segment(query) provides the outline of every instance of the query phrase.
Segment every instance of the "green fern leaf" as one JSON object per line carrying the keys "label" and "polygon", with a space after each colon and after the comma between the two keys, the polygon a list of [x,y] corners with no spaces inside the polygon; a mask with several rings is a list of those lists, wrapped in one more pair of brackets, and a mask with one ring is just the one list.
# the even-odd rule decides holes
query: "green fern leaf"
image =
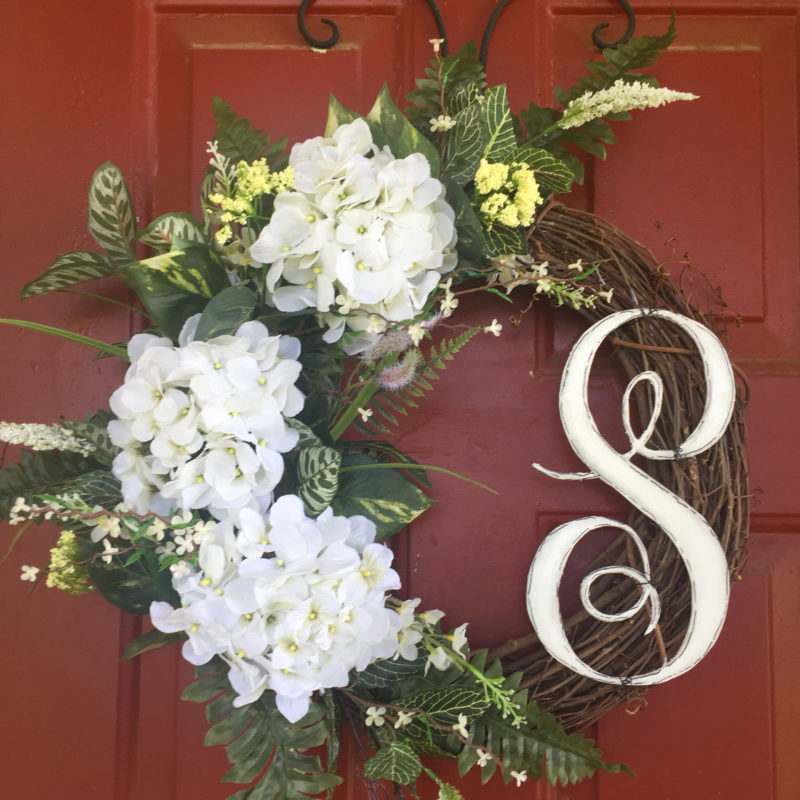
{"label": "green fern leaf", "polygon": [[283,154],[288,140],[284,138],[270,145],[270,136],[254,129],[248,120],[238,116],[222,98],[215,96],[213,100],[213,113],[216,123],[215,137],[221,152],[234,162],[241,160],[251,162],[263,156],[271,168],[279,170],[287,160]]}

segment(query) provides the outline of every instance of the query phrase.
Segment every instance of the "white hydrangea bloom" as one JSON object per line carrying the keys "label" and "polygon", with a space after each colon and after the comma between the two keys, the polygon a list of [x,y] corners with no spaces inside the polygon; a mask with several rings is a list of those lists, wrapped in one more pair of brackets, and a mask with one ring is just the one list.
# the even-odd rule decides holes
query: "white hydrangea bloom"
{"label": "white hydrangea bloom", "polygon": [[283,473],[283,454],[296,445],[298,434],[284,420],[300,412],[305,398],[294,385],[301,371],[298,340],[285,336],[271,336],[263,323],[246,321],[233,335],[216,337],[208,341],[194,341],[197,316],[185,325],[176,348],[170,340],[143,333],[133,337],[128,347],[131,363],[123,385],[112,394],[109,404],[117,419],[108,424],[110,437],[122,450],[111,467],[121,482],[124,500],[138,512],[168,513],[173,509],[208,509],[215,518],[222,519],[234,510],[246,508],[263,511],[271,504],[273,491]]}
{"label": "white hydrangea bloom", "polygon": [[672,90],[663,87],[657,88],[640,81],[628,82],[619,79],[609,88],[593,92],[588,92],[571,101],[567,106],[561,118],[556,124],[563,129],[579,127],[591,120],[608,116],[609,114],[624,112],[637,109],[654,108],[674,101],[698,99],[696,95],[689,93]]}
{"label": "white hydrangea bloom", "polygon": [[[230,520],[217,526],[199,547],[199,566],[172,580],[182,602],[178,610],[163,602],[153,602],[150,611],[154,626],[164,632],[184,631],[188,637],[182,655],[193,664],[203,664],[218,654],[229,664],[229,679],[238,696],[233,704],[240,706],[255,701],[268,689],[275,692],[277,705],[286,718],[294,723],[307,713],[313,691],[347,684],[350,670],[363,670],[375,659],[392,657],[398,650],[398,634],[412,622],[414,602],[403,615],[386,607],[386,593],[401,586],[397,573],[391,567],[392,553],[386,546],[375,543],[375,524],[363,517],[336,517],[330,508],[315,519],[306,516],[300,498],[290,495],[277,499],[261,523],[248,508],[238,512],[239,533],[235,533]],[[417,652],[408,641],[403,652]]]}
{"label": "white hydrangea bloom", "polygon": [[359,119],[338,128],[330,138],[317,137],[295,145],[289,161],[294,170],[294,190],[277,195],[273,216],[250,249],[251,257],[269,266],[266,282],[276,308],[286,312],[315,307],[328,330],[324,338],[332,343],[342,337],[346,327],[351,332],[344,344],[346,352],[358,353],[374,342],[389,323],[416,318],[440,279],[456,265],[454,212],[444,199],[444,185],[431,176],[428,161],[418,152],[401,159],[394,158],[388,148],[377,150],[366,121]]}

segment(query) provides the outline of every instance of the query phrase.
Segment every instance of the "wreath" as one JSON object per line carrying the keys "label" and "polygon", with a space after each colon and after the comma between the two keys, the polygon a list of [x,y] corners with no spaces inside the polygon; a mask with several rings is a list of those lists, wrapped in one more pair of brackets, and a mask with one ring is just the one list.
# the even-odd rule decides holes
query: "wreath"
{"label": "wreath", "polygon": [[[593,321],[624,309],[664,309],[705,321],[647,251],[607,222],[556,202],[583,174],[576,147],[598,155],[613,138],[606,119],[694,96],[662,88],[643,72],[675,37],[674,21],[663,36],[633,39],[590,65],[592,74],[556,96],[562,110],[531,105],[514,118],[503,86],[488,86],[473,44],[435,60],[402,112],[384,89],[364,118],[331,100],[325,135],[294,145],[287,165],[284,140],[274,143],[217,97],[213,103],[217,127],[202,192],[202,220],[185,213],[164,214],[139,231],[124,178],[110,162],[97,168],[89,190],[88,228],[103,252],[70,252],[24,288],[23,297],[61,290],[86,280],[121,274],[135,293],[146,325],[123,346],[36,323],[2,320],[83,343],[130,364],[107,409],[53,425],[0,423],[1,440],[24,447],[18,463],[0,470],[0,514],[24,528],[46,520],[62,529],[47,567],[22,566],[22,579],[78,594],[94,590],[129,613],[150,615],[154,628],[128,645],[126,658],[177,641],[198,675],[184,697],[209,703],[209,744],[225,744],[233,767],[225,779],[251,785],[232,797],[314,796],[334,789],[341,736],[351,730],[364,757],[362,775],[374,797],[382,779],[413,788],[423,772],[438,785],[440,799],[461,797],[422,760],[427,756],[456,757],[461,774],[473,768],[520,785],[529,778],[567,783],[626,766],[605,762],[590,740],[572,733],[639,689],[598,683],[560,666],[531,633],[492,650],[469,651],[464,628],[442,629],[442,613],[391,593],[401,588],[386,541],[430,506],[426,469],[385,439],[471,337],[503,335],[497,319],[475,328],[457,325],[459,295],[480,290],[523,302],[522,314],[537,300],[577,310]],[[621,631],[580,612],[565,623],[578,656],[595,667],[625,675],[650,670],[681,646],[692,602],[679,556],[645,517],[630,520],[646,541],[651,578],[671,614],[649,634],[641,614]],[[652,393],[636,392],[641,418],[654,420],[649,439],[667,450],[703,415],[704,372],[691,341],[674,326],[654,325],[645,315],[613,340],[618,361],[631,377],[647,369],[670,376],[659,416]],[[719,538],[734,578],[741,568],[747,519],[741,400],[723,438],[702,456],[647,465],[652,477],[705,516]],[[592,603],[610,614],[625,610],[631,584],[610,575],[596,583]],[[636,565],[630,539],[622,536],[602,558]],[[306,752],[326,744],[325,756]]]}

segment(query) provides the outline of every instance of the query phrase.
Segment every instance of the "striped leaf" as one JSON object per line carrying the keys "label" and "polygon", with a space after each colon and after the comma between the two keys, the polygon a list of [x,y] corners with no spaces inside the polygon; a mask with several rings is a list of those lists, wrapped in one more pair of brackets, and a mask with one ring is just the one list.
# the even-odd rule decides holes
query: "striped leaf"
{"label": "striped leaf", "polygon": [[363,772],[364,776],[376,780],[390,780],[402,785],[410,785],[415,781],[422,769],[420,759],[408,744],[402,741],[395,741],[378,750],[375,755],[364,763]]}
{"label": "striped leaf", "polygon": [[130,193],[119,169],[110,162],[106,162],[95,171],[89,188],[88,228],[90,233],[100,247],[104,249],[114,262],[125,262],[134,259],[136,224]]}
{"label": "striped leaf", "polygon": [[148,225],[138,236],[139,240],[161,254],[183,246],[189,242],[205,244],[206,240],[201,224],[192,214],[182,213],[171,213],[160,216]]}
{"label": "striped leaf", "polygon": [[412,661],[401,658],[395,659],[380,659],[373,662],[364,670],[358,674],[359,682],[368,688],[383,688],[406,681],[410,679],[419,678],[423,673],[427,660],[427,656],[421,656]]}
{"label": "striped leaf", "polygon": [[[446,688],[421,691],[396,701],[395,706],[422,711],[440,725],[449,726],[458,723],[460,714],[471,720],[480,716],[491,706],[482,689],[462,686],[452,686]],[[408,724],[404,730],[411,738],[416,738],[417,734],[424,734],[427,729],[423,721],[418,719]]]}
{"label": "striped leaf", "polygon": [[23,298],[58,290],[86,281],[110,275],[116,271],[113,263],[108,257],[101,254],[87,251],[77,251],[60,256],[44,273],[27,284],[21,292]]}
{"label": "striped leaf", "polygon": [[307,515],[316,516],[331,504],[339,486],[338,474],[342,458],[341,453],[334,448],[320,445],[303,448],[299,453],[297,468],[299,483],[297,491],[299,497],[303,500]]}
{"label": "striped leaf", "polygon": [[481,106],[481,115],[488,132],[488,140],[484,149],[484,156],[491,162],[508,162],[517,146],[516,136],[513,123],[508,104],[505,84],[488,88]]}

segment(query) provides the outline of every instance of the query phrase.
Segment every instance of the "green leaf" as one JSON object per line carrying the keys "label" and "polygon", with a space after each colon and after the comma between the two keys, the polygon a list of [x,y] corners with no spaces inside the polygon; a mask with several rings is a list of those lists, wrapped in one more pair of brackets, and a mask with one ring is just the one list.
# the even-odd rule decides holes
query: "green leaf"
{"label": "green leaf", "polygon": [[89,191],[88,220],[89,232],[100,247],[104,249],[114,262],[127,262],[134,258],[134,251],[136,231],[136,220],[129,191],[120,170],[110,162],[106,162],[94,172]]}
{"label": "green leaf", "polygon": [[[449,727],[459,722],[459,716],[463,715],[472,720],[482,715],[491,706],[482,689],[456,685],[438,689],[423,690],[396,701],[394,705],[408,709],[415,709],[422,712],[438,724]],[[403,730],[412,738],[424,738],[427,730],[423,720],[416,716]]]}
{"label": "green leaf", "polygon": [[517,145],[516,135],[508,104],[507,94],[505,84],[488,88],[484,100],[480,107],[480,113],[488,134],[488,139],[484,149],[484,156],[491,162],[508,162]]}
{"label": "green leaf", "polygon": [[397,158],[404,158],[414,153],[420,153],[424,155],[430,166],[432,176],[436,178],[439,174],[439,155],[436,149],[408,120],[393,101],[388,91],[386,84],[384,84],[372,108],[366,117],[367,121],[378,125],[385,135],[392,154]]}
{"label": "green leaf", "polygon": [[71,481],[65,488],[64,493],[71,495],[76,494],[90,506],[98,506],[108,509],[112,509],[122,501],[121,483],[107,468],[88,471]]}
{"label": "green leaf", "polygon": [[373,662],[364,670],[357,674],[359,683],[369,688],[383,688],[408,681],[409,679],[421,677],[424,673],[424,669],[427,662],[427,657],[421,656],[412,661],[401,658],[395,659],[380,659]]}
{"label": "green leaf", "polygon": [[339,485],[338,477],[342,456],[338,450],[325,446],[319,445],[306,447],[299,451],[297,465],[299,484],[297,488],[297,494],[303,500],[307,515],[315,517],[331,504]]}
{"label": "green leaf", "polygon": [[161,215],[147,226],[138,236],[139,240],[160,253],[165,253],[178,248],[176,241],[206,244],[206,238],[201,224],[193,215],[181,212]]}
{"label": "green leaf", "polygon": [[328,113],[324,135],[326,138],[332,136],[336,129],[342,125],[350,123],[362,116],[344,106],[331,94],[329,98]]}
{"label": "green leaf", "polygon": [[341,778],[323,771],[319,756],[309,755],[305,751],[323,745],[329,736],[329,725],[323,705],[314,703],[305,717],[295,724],[289,723],[276,708],[273,694],[269,691],[258,701],[239,708],[232,706],[236,695],[230,688],[225,673],[197,680],[182,697],[198,702],[209,702],[206,715],[213,724],[206,737],[206,745],[225,744],[227,756],[233,767],[221,779],[226,782],[247,783],[257,779],[255,785],[235,793],[228,800],[299,800],[322,793],[341,783]]}
{"label": "green leaf", "polygon": [[249,320],[252,316],[258,301],[256,293],[245,284],[237,284],[226,288],[212,298],[206,306],[201,315],[195,335],[195,340],[206,341],[216,336],[232,334],[245,322]]}
{"label": "green leaf", "polygon": [[33,451],[25,449],[20,452],[19,464],[12,464],[0,469],[0,518],[6,519],[17,497],[24,497],[29,505],[35,495],[50,494],[60,494],[72,481],[97,467],[98,463],[91,458],[85,457],[76,453],[59,451]]}
{"label": "green leaf", "polygon": [[373,757],[365,761],[363,771],[364,776],[376,780],[390,780],[403,785],[409,785],[415,782],[421,771],[422,767],[419,757],[405,741],[395,741],[378,750]]}
{"label": "green leaf", "polygon": [[445,176],[442,181],[446,189],[446,199],[455,212],[455,224],[458,236],[457,245],[457,251],[462,260],[468,264],[478,263],[483,254],[482,225],[469,199],[459,184],[455,181]]}
{"label": "green leaf", "polygon": [[[180,606],[180,598],[172,587],[170,570],[159,570],[158,559],[153,550],[147,547],[139,561],[124,567],[120,557],[114,557],[108,565],[97,558],[92,560],[87,567],[92,581],[107,601],[130,614],[141,615],[149,613],[150,604],[154,601],[165,601],[176,606]],[[95,553],[101,552],[101,548],[94,546]]]}
{"label": "green leaf", "polygon": [[116,345],[109,344],[105,342],[64,329],[30,321],[4,318],[0,318],[0,323],[44,333],[78,343],[86,345],[107,355],[118,357],[126,361],[130,360],[125,349]]}
{"label": "green leaf", "polygon": [[180,633],[164,633],[156,629],[153,629],[137,637],[127,644],[122,655],[123,660],[132,658],[147,652],[184,640],[185,636]]}
{"label": "green leaf", "polygon": [[263,156],[272,169],[280,168],[286,159],[282,155],[286,145],[286,137],[270,145],[270,136],[254,129],[248,120],[238,116],[222,98],[215,95],[212,102],[213,114],[216,124],[215,138],[222,153],[234,162],[242,160],[251,162]]}
{"label": "green leaf", "polygon": [[87,413],[85,421],[80,421],[61,419],[61,424],[66,428],[72,431],[80,438],[94,445],[95,449],[91,456],[96,460],[104,464],[109,464],[120,449],[111,443],[107,428],[108,423],[113,417],[108,411],[99,411],[93,415]]}
{"label": "green leaf", "polygon": [[485,252],[490,256],[506,254],[527,254],[527,243],[523,232],[518,228],[512,228],[496,223],[490,228],[484,228],[483,233]]}
{"label": "green leaf", "polygon": [[115,265],[108,257],[101,254],[87,251],[77,251],[60,256],[45,272],[24,286],[21,293],[22,298],[26,298],[52,291],[56,291],[75,284],[107,276],[116,273]]}
{"label": "green leaf", "polygon": [[295,417],[291,418],[284,418],[287,426],[299,432],[299,438],[297,446],[302,448],[321,444],[321,440],[310,427],[306,425]]}
{"label": "green leaf", "polygon": [[186,319],[204,309],[210,299],[230,285],[223,266],[214,252],[206,246],[197,246],[173,251],[124,266],[123,272],[127,281],[139,296],[149,315],[159,329],[175,341]]}
{"label": "green leaf", "polygon": [[455,124],[449,133],[447,144],[447,157],[446,166],[443,171],[443,176],[447,177],[462,186],[473,180],[487,145],[487,132],[483,122],[480,104],[474,103],[458,113],[453,118]]}
{"label": "green leaf", "polygon": [[[365,468],[340,475],[338,491],[332,504],[335,514],[349,516],[360,514],[372,520],[377,528],[376,541],[382,541],[405,527],[434,502],[407,477],[399,470],[372,470]],[[360,466],[365,467],[378,462],[366,455],[357,453],[342,455],[342,467]]]}
{"label": "green leaf", "polygon": [[544,150],[536,147],[531,143],[525,143],[516,150],[513,157],[513,161],[524,163],[534,171],[536,179],[541,188],[546,192],[555,194],[569,192],[575,177],[573,173],[565,163]]}

